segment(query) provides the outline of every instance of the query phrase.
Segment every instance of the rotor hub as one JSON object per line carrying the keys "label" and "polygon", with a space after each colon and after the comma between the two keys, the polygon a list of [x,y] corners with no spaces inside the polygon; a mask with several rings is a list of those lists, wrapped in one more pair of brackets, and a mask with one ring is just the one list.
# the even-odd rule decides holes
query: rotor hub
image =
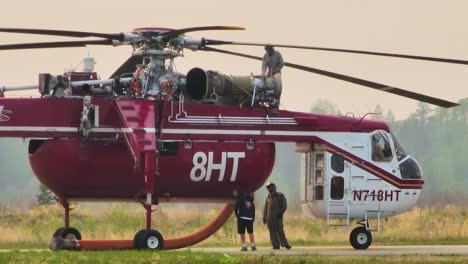
{"label": "rotor hub", "polygon": [[166,32],[175,30],[176,29],[158,27],[143,27],[141,28],[136,28],[132,30],[132,33],[139,34],[150,33],[154,33],[159,34],[164,33]]}

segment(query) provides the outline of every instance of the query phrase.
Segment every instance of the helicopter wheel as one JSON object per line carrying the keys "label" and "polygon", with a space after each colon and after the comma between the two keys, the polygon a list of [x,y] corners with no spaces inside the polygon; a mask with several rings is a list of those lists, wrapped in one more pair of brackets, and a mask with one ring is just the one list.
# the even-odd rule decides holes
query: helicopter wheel
{"label": "helicopter wheel", "polygon": [[59,237],[60,233],[65,229],[65,227],[61,227],[57,229],[52,236],[52,238],[56,238]]}
{"label": "helicopter wheel", "polygon": [[[76,240],[81,240],[81,235],[77,229],[71,227],[65,228],[67,227],[62,227],[58,229],[57,229],[52,236],[52,237],[49,242],[49,248],[54,251],[74,248],[74,246],[69,246],[75,244]],[[70,242],[66,242],[67,239]]]}
{"label": "helicopter wheel", "polygon": [[139,244],[140,237],[148,230],[144,229],[139,231],[135,234],[133,241],[133,248],[136,249],[140,249]]}
{"label": "helicopter wheel", "polygon": [[164,241],[163,237],[160,232],[159,232],[155,230],[148,230],[144,229],[137,232],[134,238],[133,242],[134,248],[138,249],[147,250],[145,249],[152,250],[161,250],[163,249]]}
{"label": "helicopter wheel", "polygon": [[63,239],[72,239],[81,240],[81,236],[80,232],[76,229],[72,227],[67,227],[69,228],[63,227],[60,228],[56,230],[53,236],[54,237],[59,237]]}
{"label": "helicopter wheel", "polygon": [[372,241],[372,236],[371,232],[366,229],[366,228],[362,226],[354,229],[353,230],[350,235],[349,239],[350,243],[354,249],[358,249],[363,250],[361,249],[366,249],[371,245]]}
{"label": "helicopter wheel", "polygon": [[72,239],[81,240],[81,236],[80,232],[76,229],[72,227],[67,228],[63,227],[61,227],[56,230],[52,236],[52,238],[57,238],[59,237],[63,239]]}

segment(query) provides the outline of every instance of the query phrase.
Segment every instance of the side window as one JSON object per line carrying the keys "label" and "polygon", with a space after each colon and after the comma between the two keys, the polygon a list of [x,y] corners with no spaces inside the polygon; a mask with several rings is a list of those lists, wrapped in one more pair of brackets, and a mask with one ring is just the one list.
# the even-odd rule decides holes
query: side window
{"label": "side window", "polygon": [[323,184],[324,180],[324,174],[323,176],[324,168],[324,158],[325,158],[323,153],[317,153],[315,157],[315,166],[316,170],[315,171],[315,183],[318,184]]}
{"label": "side window", "polygon": [[333,154],[331,158],[331,167],[335,172],[339,173],[343,173],[344,169],[344,159],[342,155],[337,154]]}
{"label": "side window", "polygon": [[376,131],[374,132],[373,132],[371,137],[372,141],[372,159],[373,161],[382,162],[389,162],[392,160],[393,156],[390,143],[388,134],[382,131]]}
{"label": "side window", "polygon": [[314,179],[313,188],[313,200],[323,200],[324,198],[324,188],[323,183],[324,185],[325,167],[325,153],[321,152],[315,152],[313,155],[313,175]]}
{"label": "side window", "polygon": [[343,177],[339,177],[335,176],[331,178],[330,194],[330,198],[334,200],[339,200],[343,199],[344,193],[344,181]]}

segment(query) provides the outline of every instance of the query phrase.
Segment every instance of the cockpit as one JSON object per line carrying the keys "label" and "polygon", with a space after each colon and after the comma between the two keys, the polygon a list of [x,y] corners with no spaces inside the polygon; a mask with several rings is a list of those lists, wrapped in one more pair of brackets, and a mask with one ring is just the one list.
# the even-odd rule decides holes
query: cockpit
{"label": "cockpit", "polygon": [[422,179],[422,170],[420,166],[416,160],[412,157],[406,153],[401,145],[397,140],[395,136],[383,130],[375,130],[371,135],[371,141],[372,151],[371,155],[373,161],[378,162],[390,162],[396,157],[399,166],[401,177],[404,179]]}

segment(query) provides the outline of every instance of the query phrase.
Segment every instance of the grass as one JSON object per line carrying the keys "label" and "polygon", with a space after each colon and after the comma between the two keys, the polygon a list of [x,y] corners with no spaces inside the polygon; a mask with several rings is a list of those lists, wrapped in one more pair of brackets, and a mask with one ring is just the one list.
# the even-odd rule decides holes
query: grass
{"label": "grass", "polygon": [[202,253],[186,251],[153,252],[143,251],[118,251],[96,252],[21,252],[4,252],[0,253],[0,263],[30,264],[55,263],[65,263],[69,264],[76,263],[136,263],[140,264],[147,263],[215,263],[226,264],[249,263],[270,263],[274,264],[291,263],[354,263],[358,264],[375,263],[466,263],[468,258],[463,256],[400,256],[368,257],[364,256],[354,257],[306,256],[288,256],[266,255],[237,254],[233,255],[210,253]]}
{"label": "grass", "polygon": [[[410,212],[381,221],[382,231],[373,233],[373,245],[446,244],[468,244],[468,209],[451,205],[441,208],[414,208]],[[48,241],[51,235],[58,227],[63,226],[63,210],[57,205],[40,207],[28,210],[0,209],[0,248],[9,249],[34,248],[47,248]],[[135,233],[144,227],[144,210],[140,207],[118,204],[114,204],[110,207],[102,208],[79,207],[71,212],[71,225],[77,228],[81,232],[83,239],[132,239]],[[299,246],[314,245],[349,245],[348,238],[351,229],[347,230],[342,227],[331,227],[322,220],[314,218],[309,218],[300,213],[287,212],[284,224],[287,236],[291,244]],[[208,209],[201,207],[191,207],[169,206],[160,208],[154,215],[154,225],[166,237],[176,237],[185,235],[201,227],[210,221],[217,213],[219,209]],[[235,220],[232,216],[226,225],[221,228],[217,233],[205,241],[197,245],[201,247],[238,246],[240,242],[237,233]],[[258,211],[254,227],[257,244],[264,246],[269,246],[269,236],[267,228],[261,223]]]}

